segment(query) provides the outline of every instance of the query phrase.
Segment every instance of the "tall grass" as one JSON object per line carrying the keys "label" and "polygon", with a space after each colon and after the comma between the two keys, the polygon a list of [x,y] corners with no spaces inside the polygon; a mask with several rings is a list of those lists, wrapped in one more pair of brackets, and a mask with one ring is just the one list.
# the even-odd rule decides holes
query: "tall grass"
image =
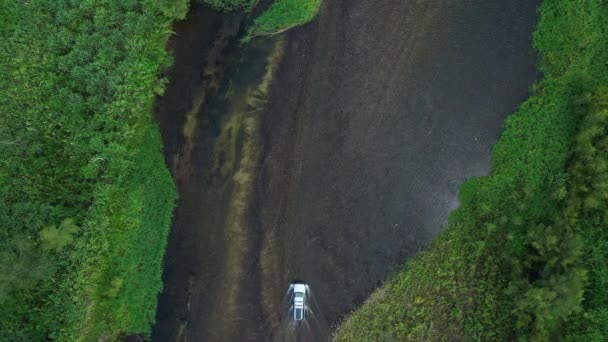
{"label": "tall grass", "polygon": [[[171,59],[165,48],[173,20],[185,17],[188,1],[122,1],[108,0],[89,2],[54,0],[0,1],[0,29],[3,38],[0,42],[0,127],[0,188],[0,253],[4,258],[0,262],[0,341],[83,340],[112,340],[123,334],[147,334],[154,319],[157,293],[161,290],[162,261],[176,192],[161,153],[162,147],[158,129],[152,118],[154,98],[164,89],[159,72],[170,65]],[[6,281],[8,274],[22,274],[18,282]],[[68,218],[74,225],[64,225]]]}

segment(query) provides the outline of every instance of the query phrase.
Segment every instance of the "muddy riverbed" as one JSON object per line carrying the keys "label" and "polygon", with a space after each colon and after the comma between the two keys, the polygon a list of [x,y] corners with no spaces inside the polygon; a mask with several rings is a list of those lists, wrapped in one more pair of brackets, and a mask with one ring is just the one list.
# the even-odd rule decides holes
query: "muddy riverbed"
{"label": "muddy riverbed", "polygon": [[[185,21],[177,24],[170,47],[175,53],[175,66],[167,73],[171,81],[165,95],[158,101],[157,114],[166,147],[165,154],[180,193],[165,262],[165,290],[161,296],[153,338],[157,341],[207,341],[324,340],[334,325],[355,307],[397,266],[435,237],[446,223],[449,211],[457,206],[457,190],[464,180],[487,173],[491,146],[499,138],[504,118],[517,109],[537,75],[530,37],[536,20],[536,0],[490,1],[406,0],[327,0],[317,21],[279,37],[256,41],[244,48],[238,44],[242,20],[238,15],[224,16],[196,6]],[[306,279],[314,293],[315,310],[307,327],[292,328],[285,317],[285,290],[293,279]]]}

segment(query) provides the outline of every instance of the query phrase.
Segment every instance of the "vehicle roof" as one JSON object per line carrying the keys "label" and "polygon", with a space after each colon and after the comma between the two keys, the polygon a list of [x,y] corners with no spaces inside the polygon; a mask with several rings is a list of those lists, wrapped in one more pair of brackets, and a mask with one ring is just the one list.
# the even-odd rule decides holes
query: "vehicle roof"
{"label": "vehicle roof", "polygon": [[306,285],[301,283],[296,283],[295,285],[294,283],[293,291],[296,292],[301,292],[305,293],[306,291]]}

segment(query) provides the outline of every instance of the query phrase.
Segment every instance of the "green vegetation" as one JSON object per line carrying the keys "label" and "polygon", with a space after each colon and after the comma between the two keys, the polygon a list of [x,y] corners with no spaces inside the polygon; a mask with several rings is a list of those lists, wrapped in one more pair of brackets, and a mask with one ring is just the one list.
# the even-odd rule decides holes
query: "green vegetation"
{"label": "green vegetation", "polygon": [[250,10],[257,2],[257,0],[202,0],[203,3],[212,7],[220,10],[229,11],[243,9]]}
{"label": "green vegetation", "polygon": [[601,0],[583,0],[571,1],[545,0],[539,10],[540,18],[533,42],[541,57],[540,68],[545,77],[533,88],[533,94],[506,123],[506,130],[493,150],[491,171],[488,176],[468,181],[461,190],[461,207],[452,214],[447,229],[430,247],[412,260],[342,324],[334,338],[340,341],[422,340],[549,341],[563,339],[575,341],[601,341],[608,336],[608,132],[608,34],[608,8]]}
{"label": "green vegetation", "polygon": [[[257,36],[277,34],[307,23],[315,18],[319,11],[321,4],[321,0],[274,0],[269,9],[256,18],[253,25],[250,29],[248,35],[243,39],[246,42]],[[249,11],[259,2],[256,0],[199,0],[203,3],[219,10],[229,11],[243,9]]]}
{"label": "green vegetation", "polygon": [[608,128],[608,88],[603,88],[591,97],[589,103],[588,114],[582,119],[574,148],[574,157],[569,168],[573,183],[577,185],[574,189],[569,208],[580,216],[577,227],[582,235],[585,251],[584,260],[589,280],[585,293],[583,305],[584,310],[571,320],[567,333],[568,338],[573,341],[596,341],[605,340],[608,336],[608,278]]}
{"label": "green vegetation", "polygon": [[263,35],[270,35],[283,32],[297,26],[305,24],[315,18],[319,11],[321,4],[321,0],[275,0],[271,7],[255,20],[254,24],[249,34],[251,37]]}
{"label": "green vegetation", "polygon": [[165,49],[173,20],[184,17],[188,7],[187,0],[104,0],[98,1],[33,0],[0,2],[0,74],[0,195],[0,341],[83,340],[112,340],[122,334],[147,334],[154,319],[157,295],[161,288],[162,259],[176,193],[161,152],[161,139],[152,115],[154,96],[162,92],[165,82],[158,77],[160,70],[170,65],[171,59]]}

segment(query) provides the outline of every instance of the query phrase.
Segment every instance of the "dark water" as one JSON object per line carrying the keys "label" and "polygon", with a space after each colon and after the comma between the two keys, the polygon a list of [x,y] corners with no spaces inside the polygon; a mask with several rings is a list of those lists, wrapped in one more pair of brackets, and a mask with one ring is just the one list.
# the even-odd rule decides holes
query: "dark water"
{"label": "dark water", "polygon": [[[487,173],[491,146],[499,138],[504,118],[516,110],[536,76],[530,38],[536,19],[537,0],[488,1],[418,0],[327,0],[318,20],[286,34],[286,51],[268,95],[256,95],[267,72],[268,59],[276,50],[277,38],[255,41],[243,49],[238,43],[243,17],[235,14],[224,16],[196,6],[186,21],[176,24],[176,35],[169,46],[175,51],[175,65],[168,75],[171,80],[167,92],[158,102],[157,114],[166,148],[165,154],[180,193],[165,262],[165,289],[160,299],[153,341],[321,341],[329,337],[332,326],[363,301],[394,268],[434,238],[446,223],[449,212],[458,205],[457,190],[465,179]],[[294,327],[286,315],[285,293],[291,280],[306,279],[314,295],[307,326]]]}
{"label": "dark water", "polygon": [[175,53],[175,64],[168,74],[170,81],[167,91],[157,102],[156,114],[165,144],[165,156],[178,189],[179,199],[174,214],[163,274],[164,290],[160,297],[155,326],[152,337],[154,341],[228,341],[257,340],[258,321],[245,320],[250,316],[261,317],[260,305],[247,305],[256,301],[259,291],[256,262],[260,234],[248,222],[248,189],[253,187],[246,181],[257,160],[257,151],[255,147],[256,117],[260,115],[259,104],[263,96],[257,87],[267,72],[268,59],[274,49],[276,40],[257,40],[243,48],[240,43],[246,18],[242,14],[222,15],[202,6],[194,6],[186,20],[175,25],[175,35],[168,45]]}
{"label": "dark water", "polygon": [[[277,78],[264,124],[266,143],[258,191],[261,220],[270,253],[262,282],[267,298],[280,298],[285,284],[295,278],[305,279],[316,293],[320,308],[332,326],[363,301],[372,290],[396,267],[435,237],[445,225],[449,212],[458,205],[458,189],[464,180],[487,173],[491,148],[503,129],[503,121],[527,96],[529,87],[537,75],[530,36],[535,24],[537,1],[523,0],[504,1],[472,0],[466,1],[328,0],[320,18],[313,24],[290,33],[286,55]],[[279,305],[278,300],[267,300],[264,313],[269,316]]]}

